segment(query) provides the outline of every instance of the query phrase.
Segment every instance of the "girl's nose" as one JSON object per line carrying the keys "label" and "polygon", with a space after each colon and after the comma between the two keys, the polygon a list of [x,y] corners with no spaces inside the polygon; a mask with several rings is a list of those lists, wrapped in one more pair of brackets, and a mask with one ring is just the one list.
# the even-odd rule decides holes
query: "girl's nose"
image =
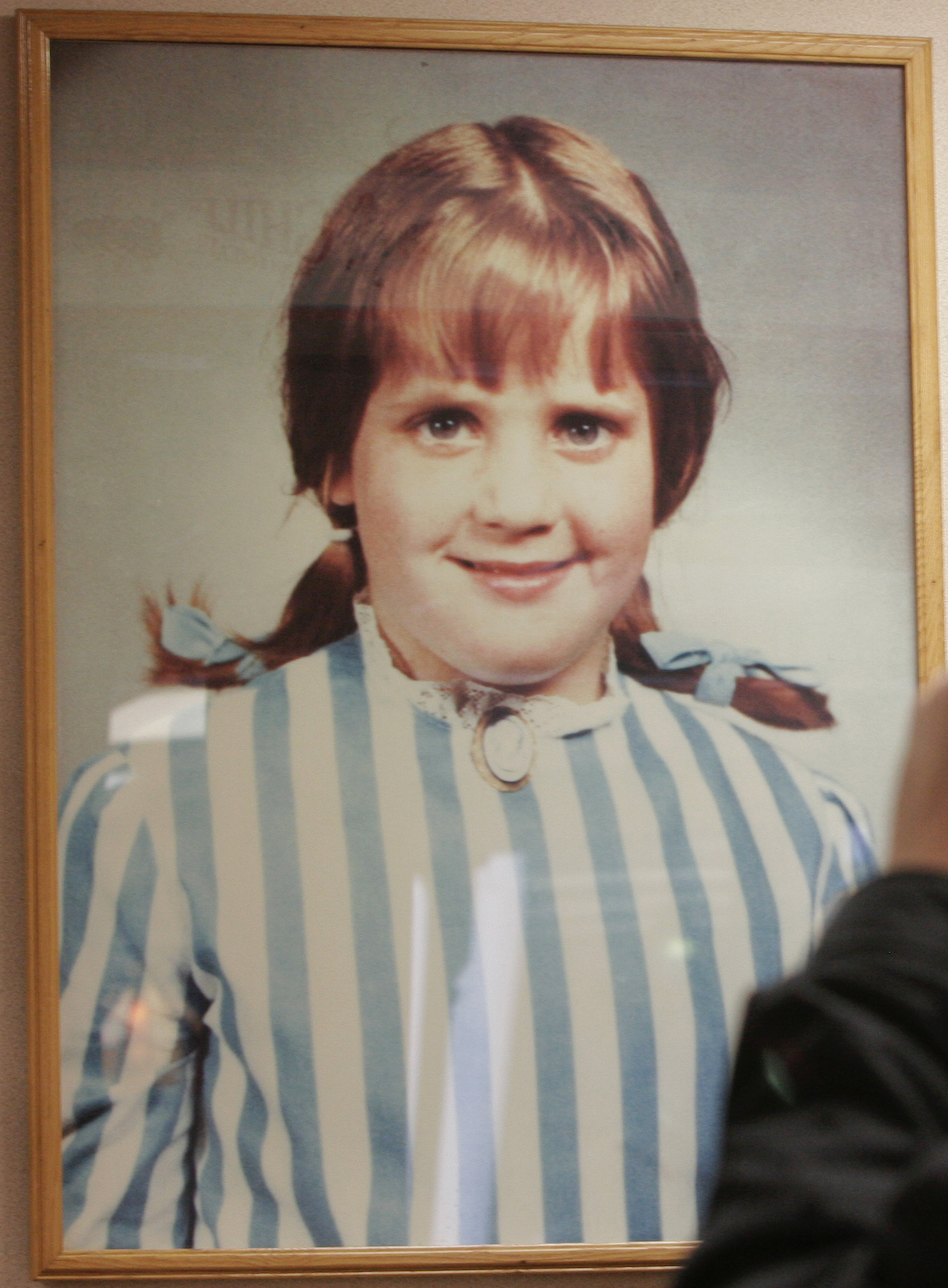
{"label": "girl's nose", "polygon": [[560,516],[561,509],[555,464],[547,447],[526,434],[499,435],[485,450],[474,506],[474,516],[479,523],[510,535],[522,535],[551,528]]}

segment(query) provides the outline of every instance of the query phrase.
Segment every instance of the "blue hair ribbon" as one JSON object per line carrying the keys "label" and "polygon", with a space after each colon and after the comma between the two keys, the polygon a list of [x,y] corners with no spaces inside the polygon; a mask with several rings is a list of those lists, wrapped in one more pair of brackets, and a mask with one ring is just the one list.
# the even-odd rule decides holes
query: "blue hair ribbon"
{"label": "blue hair ribbon", "polygon": [[161,645],[176,656],[210,665],[237,661],[236,674],[244,683],[248,682],[265,671],[265,665],[258,656],[223,633],[203,610],[190,605],[172,605],[164,609],[162,618]]}
{"label": "blue hair ribbon", "polygon": [[758,649],[742,649],[721,641],[708,640],[668,631],[643,632],[639,640],[658,669],[673,671],[705,666],[693,696],[698,700],[718,706],[729,706],[733,700],[737,679],[747,676],[776,677],[789,683],[806,688],[819,688],[821,682],[816,672],[809,667],[792,664],[778,664],[768,661]]}

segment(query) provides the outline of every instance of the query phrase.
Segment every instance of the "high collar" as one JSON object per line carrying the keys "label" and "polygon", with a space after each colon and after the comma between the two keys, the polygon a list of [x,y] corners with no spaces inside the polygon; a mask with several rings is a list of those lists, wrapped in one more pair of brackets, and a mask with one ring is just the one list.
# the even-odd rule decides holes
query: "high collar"
{"label": "high collar", "polygon": [[558,738],[601,727],[612,722],[623,712],[630,701],[617,668],[614,652],[610,642],[604,697],[586,705],[561,696],[516,694],[466,679],[448,682],[411,679],[394,666],[389,648],[380,632],[374,610],[370,604],[357,601],[354,606],[362,647],[368,682],[382,691],[399,695],[418,709],[447,723],[473,731],[485,712],[501,705],[520,714],[540,737]]}

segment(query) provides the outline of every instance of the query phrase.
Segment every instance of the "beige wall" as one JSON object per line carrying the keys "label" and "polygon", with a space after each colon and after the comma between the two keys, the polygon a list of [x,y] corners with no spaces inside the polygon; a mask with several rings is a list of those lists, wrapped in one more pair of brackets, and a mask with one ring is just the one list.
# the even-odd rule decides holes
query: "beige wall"
{"label": "beige wall", "polygon": [[[6,73],[0,91],[0,164],[7,197],[0,208],[0,341],[10,360],[0,369],[0,730],[0,933],[0,1287],[27,1285],[28,1196],[24,925],[24,879],[22,853],[20,686],[18,452],[16,325],[14,33],[9,0],[4,2],[2,36]],[[337,0],[330,4],[284,0],[205,0],[199,2],[150,0],[111,0],[110,5],[80,5],[76,7],[189,8],[218,11],[340,13],[349,15],[520,20],[714,28],[829,32],[932,37],[934,43],[936,170],[939,200],[939,247],[941,262],[948,263],[948,7],[940,0],[667,0],[587,0],[582,9],[572,0],[520,0],[515,5],[498,0]],[[941,290],[942,368],[948,377],[948,275]]]}

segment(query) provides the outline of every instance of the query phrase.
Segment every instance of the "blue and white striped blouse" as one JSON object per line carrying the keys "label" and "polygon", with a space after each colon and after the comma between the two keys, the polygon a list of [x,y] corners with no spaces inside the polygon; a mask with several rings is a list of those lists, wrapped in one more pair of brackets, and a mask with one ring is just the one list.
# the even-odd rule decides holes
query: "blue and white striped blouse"
{"label": "blue and white striped blouse", "polygon": [[729,1045],[749,989],[772,980],[802,959],[829,903],[874,871],[861,813],[837,787],[723,716],[613,674],[608,698],[537,723],[538,752],[531,778],[519,791],[498,792],[476,771],[463,712],[431,710],[422,690],[390,667],[368,629],[234,691],[193,697],[160,735],[146,730],[77,774],[62,811],[62,1079],[65,1237],[67,1248],[266,1247],[655,1240],[691,1238],[713,1172]]}

